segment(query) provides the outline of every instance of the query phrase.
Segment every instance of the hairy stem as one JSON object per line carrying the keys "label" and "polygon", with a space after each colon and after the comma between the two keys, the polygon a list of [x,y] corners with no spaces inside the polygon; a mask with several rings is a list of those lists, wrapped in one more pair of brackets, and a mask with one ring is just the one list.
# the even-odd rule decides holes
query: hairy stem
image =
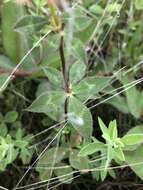
{"label": "hairy stem", "polygon": [[64,52],[64,34],[65,33],[61,32],[61,37],[59,50],[60,54],[61,62],[61,68],[63,76],[64,82],[64,87],[66,92],[69,93],[69,86],[68,71],[67,70],[65,57]]}
{"label": "hairy stem", "polygon": [[[66,93],[70,93],[69,82],[68,71],[65,58],[64,49],[64,31],[62,28],[61,34],[61,38],[60,43],[59,50],[61,61],[61,68],[64,81],[64,88],[66,92]],[[67,119],[68,107],[68,98],[69,100],[68,96],[65,101],[64,109],[65,115],[66,116],[65,120]]]}

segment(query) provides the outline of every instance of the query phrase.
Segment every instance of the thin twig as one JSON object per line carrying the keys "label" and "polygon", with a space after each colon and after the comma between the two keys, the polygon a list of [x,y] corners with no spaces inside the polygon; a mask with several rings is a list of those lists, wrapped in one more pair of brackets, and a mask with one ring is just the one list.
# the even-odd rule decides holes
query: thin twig
{"label": "thin twig", "polygon": [[[15,71],[12,75],[16,77],[27,77],[32,75],[33,73],[33,72],[18,70],[19,71]],[[7,70],[7,69],[0,68],[0,74],[10,74],[11,72],[11,70]]]}

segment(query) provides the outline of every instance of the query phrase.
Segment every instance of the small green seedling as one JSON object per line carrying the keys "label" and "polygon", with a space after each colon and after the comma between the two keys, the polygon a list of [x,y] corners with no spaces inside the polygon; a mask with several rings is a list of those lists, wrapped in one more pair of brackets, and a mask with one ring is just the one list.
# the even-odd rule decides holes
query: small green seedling
{"label": "small green seedling", "polygon": [[132,146],[137,144],[141,144],[143,141],[143,134],[128,134],[122,137],[123,138],[118,137],[118,132],[116,120],[110,122],[108,128],[106,126],[100,118],[98,118],[99,125],[102,132],[102,136],[105,141],[104,143],[99,141],[98,140],[94,138],[94,142],[90,143],[85,146],[80,150],[79,155],[83,157],[91,155],[97,152],[99,152],[106,155],[106,160],[103,162],[101,164],[104,169],[101,172],[101,177],[103,181],[107,175],[108,168],[113,160],[117,162],[121,162],[126,161],[124,153],[124,149],[125,150],[127,146]]}

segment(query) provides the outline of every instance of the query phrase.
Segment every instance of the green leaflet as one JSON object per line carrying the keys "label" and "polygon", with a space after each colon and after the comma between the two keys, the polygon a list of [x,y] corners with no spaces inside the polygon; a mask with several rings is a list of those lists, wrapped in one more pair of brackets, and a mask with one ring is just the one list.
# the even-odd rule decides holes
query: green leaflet
{"label": "green leaflet", "polygon": [[[33,44],[32,40],[24,33],[21,34],[14,31],[14,26],[18,19],[24,16],[26,11],[24,6],[19,6],[14,2],[10,1],[8,2],[3,4],[2,15],[2,34],[3,32],[2,39],[5,52],[14,64],[16,64],[21,60],[31,47]],[[35,49],[25,60],[24,62],[23,60],[22,68],[26,70],[34,70],[36,67],[36,60],[38,60],[39,54]]]}
{"label": "green leaflet", "polygon": [[14,27],[15,31],[22,33],[26,33],[31,34],[37,31],[39,32],[42,27],[47,24],[48,24],[48,20],[46,18],[39,16],[27,15],[25,15],[22,17],[16,22]]}
{"label": "green leaflet", "polygon": [[129,111],[128,105],[126,101],[125,97],[117,96],[112,97],[112,94],[111,96],[112,98],[105,102],[108,104],[112,105],[117,109],[122,112],[126,114],[130,112]]}
{"label": "green leaflet", "polygon": [[29,145],[31,142],[31,135],[29,135],[25,136],[24,132],[25,131],[20,128],[19,127],[15,135],[15,145],[18,149],[19,147],[19,156],[24,164],[28,164],[30,161],[33,155],[33,150],[31,149],[29,149]]}
{"label": "green leaflet", "polygon": [[5,137],[8,131],[7,126],[5,123],[0,121],[0,132],[1,136],[0,134],[1,137]]}
{"label": "green leaflet", "polygon": [[139,144],[143,142],[143,134],[129,134],[125,135],[121,140],[123,144],[124,143],[126,145],[134,145]]}
{"label": "green leaflet", "polygon": [[142,10],[143,8],[143,0],[135,0],[135,3],[134,1],[136,9],[138,10]]}
{"label": "green leaflet", "polygon": [[54,68],[50,67],[42,67],[43,70],[45,74],[53,85],[55,85],[58,89],[58,87],[61,88],[63,83],[63,77],[60,71]]}
{"label": "green leaflet", "polygon": [[[134,127],[129,130],[126,135],[139,134],[143,134],[143,126],[141,125]],[[132,151],[136,150],[139,145],[140,147],[140,144],[136,144],[134,145],[130,145],[125,147],[124,150],[127,151]]]}
{"label": "green leaflet", "polygon": [[[42,48],[43,53],[43,57],[42,59],[41,66],[46,67],[44,66],[48,66],[54,68],[59,68],[60,64],[60,57],[58,53],[58,51],[60,40],[60,36],[57,34],[54,35],[50,34],[47,37],[47,41],[46,39],[42,45],[43,49]],[[65,55],[66,57],[66,52]]]}
{"label": "green leaflet", "polygon": [[[57,147],[53,148],[52,148],[46,151],[46,152],[42,158],[37,162],[36,169],[40,174],[41,181],[42,180],[46,180],[50,178],[51,177],[50,174],[52,169],[51,166],[55,167],[55,165],[59,163],[64,159],[68,157],[68,153],[69,149],[63,147],[55,148]],[[54,161],[54,165],[53,163]],[[46,168],[47,166],[47,170]],[[44,168],[46,169],[43,169]]]}
{"label": "green leaflet", "polygon": [[88,42],[88,41],[90,38],[97,24],[97,22],[94,18],[92,21],[90,21],[89,25],[85,28],[84,29],[77,32],[75,32],[75,37],[78,38],[84,43]]}
{"label": "green leaflet", "polygon": [[0,55],[0,68],[4,69],[3,68],[5,69],[9,69],[11,71],[13,69],[14,65],[9,58],[3,55]]}
{"label": "green leaflet", "polygon": [[99,97],[98,93],[103,91],[108,85],[109,87],[109,81],[110,83],[111,79],[110,77],[88,77],[84,78],[81,82],[76,85],[73,86],[73,93],[82,101],[86,101],[90,99],[92,99],[96,97]]}
{"label": "green leaflet", "polygon": [[9,111],[11,112],[7,112],[4,118],[4,121],[8,123],[12,123],[15,122],[18,116],[18,113],[15,111]]}
{"label": "green leaflet", "polygon": [[[74,21],[73,25],[74,23],[74,28],[75,34],[79,34],[79,31],[81,35],[82,32],[80,31],[84,31],[87,27],[88,28],[92,21],[93,20],[78,7],[75,7],[74,12]],[[70,19],[69,15],[67,14],[65,14],[65,21],[69,21],[67,20]]]}
{"label": "green leaflet", "polygon": [[89,109],[76,98],[72,96],[72,97],[69,98],[69,104],[68,108],[69,116],[69,121],[73,126],[80,134],[82,136],[87,140],[90,140],[92,133],[92,117],[90,112]]}
{"label": "green leaflet", "polygon": [[[73,171],[73,170],[71,166],[64,163],[60,163],[56,165],[57,169],[54,170],[54,174],[58,177],[59,177],[59,180],[64,183],[66,184],[70,184],[73,180],[72,177],[73,179],[73,173],[72,175]],[[59,166],[59,170],[58,168]]]}
{"label": "green leaflet", "polygon": [[71,65],[71,66],[69,74],[70,81],[73,86],[74,89],[74,85],[84,77],[86,69],[86,65],[82,62],[78,61],[74,63]]}
{"label": "green leaflet", "polygon": [[91,10],[89,11],[95,14],[99,14],[99,15],[103,14],[103,8],[99,5],[97,4],[92,4],[94,5],[90,6],[89,10]]}
{"label": "green leaflet", "polygon": [[85,146],[80,150],[79,155],[80,156],[84,157],[85,156],[90,155],[97,152],[103,150],[101,149],[105,149],[105,145],[99,141],[97,142],[89,143],[89,144]]}
{"label": "green leaflet", "polygon": [[109,124],[109,134],[111,139],[116,139],[118,136],[117,123],[115,119],[113,122],[112,120]]}
{"label": "green leaflet", "polygon": [[[132,87],[125,91],[126,97],[127,106],[128,106],[130,113],[136,118],[140,118],[141,115],[143,111],[143,93],[138,90],[136,86],[133,86],[133,84],[131,84]],[[133,82],[134,81],[134,77],[126,76],[124,77],[123,77],[120,79],[124,86],[125,85],[126,85]]]}
{"label": "green leaflet", "polygon": [[[8,84],[7,83],[5,84],[5,83],[9,75],[8,74],[2,74],[0,75],[0,94],[7,87]],[[4,84],[5,84],[5,85]]]}
{"label": "green leaflet", "polygon": [[43,80],[38,86],[37,88],[36,95],[37,98],[41,95],[50,91],[51,91],[51,85],[46,81],[48,80]]}
{"label": "green leaflet", "polygon": [[[133,87],[129,89],[126,91],[126,96],[128,105],[130,112],[134,117],[139,118],[141,114],[141,113],[143,110],[143,101],[141,100],[142,98],[141,93],[135,88],[137,87]],[[124,84],[126,84],[125,82]]]}
{"label": "green leaflet", "polygon": [[73,42],[72,49],[72,53],[73,55],[76,59],[77,60],[82,63],[87,64],[87,55],[86,50],[84,44],[85,43],[83,43],[77,38],[75,38]]}
{"label": "green leaflet", "polygon": [[78,153],[79,153],[78,150],[75,149],[75,151],[73,148],[70,154],[69,161],[71,166],[76,169],[80,170],[89,169],[89,161],[87,157],[80,157]]}
{"label": "green leaflet", "polygon": [[110,137],[108,128],[106,126],[102,120],[100,119],[102,118],[98,118],[99,125],[103,135],[102,135],[104,139],[107,139],[105,140],[110,141]]}
{"label": "green leaflet", "polygon": [[143,181],[143,150],[142,145],[140,146],[135,150],[133,151],[124,152],[125,158],[128,165],[129,163],[130,168],[135,172],[137,176],[141,178]]}
{"label": "green leaflet", "polygon": [[23,162],[23,163],[27,164],[26,163],[30,162],[31,157],[33,152],[28,148],[30,143],[30,139],[29,141],[30,136],[24,136],[24,134],[20,128],[18,130],[16,133],[16,134],[20,132],[18,131],[21,131],[21,137],[19,138],[17,138],[17,135],[12,137],[11,135],[7,134],[8,130],[7,132],[6,126],[1,124],[0,127],[4,128],[1,130],[0,130],[2,134],[0,136],[0,153],[1,151],[0,158],[0,169],[1,171],[5,170],[5,169],[7,165],[12,163],[17,157],[18,156],[20,157]]}
{"label": "green leaflet", "polygon": [[119,148],[115,148],[114,151],[117,158],[121,161],[125,161],[125,157],[123,151],[121,147],[117,147]]}
{"label": "green leaflet", "polygon": [[19,53],[19,44],[16,42],[20,42],[20,40],[19,35],[15,32],[14,31],[14,25],[16,21],[19,16],[23,15],[24,11],[23,7],[18,7],[15,3],[11,2],[7,2],[9,3],[4,3],[2,11],[2,31],[4,35],[3,36],[3,43],[5,50],[7,54],[11,59],[14,63],[17,63],[19,58],[18,51]]}
{"label": "green leaflet", "polygon": [[44,113],[46,114],[54,120],[57,121],[62,120],[64,117],[64,105],[66,97],[66,93],[65,95],[64,91],[51,91],[46,93],[45,93],[39,96],[26,110],[31,112],[40,113]]}

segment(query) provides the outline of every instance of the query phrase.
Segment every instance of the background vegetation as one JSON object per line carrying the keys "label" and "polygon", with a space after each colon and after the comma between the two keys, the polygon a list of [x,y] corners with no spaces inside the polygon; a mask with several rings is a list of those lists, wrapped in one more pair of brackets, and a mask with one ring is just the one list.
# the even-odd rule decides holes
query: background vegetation
{"label": "background vegetation", "polygon": [[78,1],[38,0],[2,0],[0,4],[0,189],[4,190],[9,189],[56,189],[95,189],[99,190],[106,189],[133,189],[141,190],[143,186],[142,182],[143,178],[143,97],[142,82],[143,46],[142,42],[143,36],[143,0],[137,0],[82,0]]}

